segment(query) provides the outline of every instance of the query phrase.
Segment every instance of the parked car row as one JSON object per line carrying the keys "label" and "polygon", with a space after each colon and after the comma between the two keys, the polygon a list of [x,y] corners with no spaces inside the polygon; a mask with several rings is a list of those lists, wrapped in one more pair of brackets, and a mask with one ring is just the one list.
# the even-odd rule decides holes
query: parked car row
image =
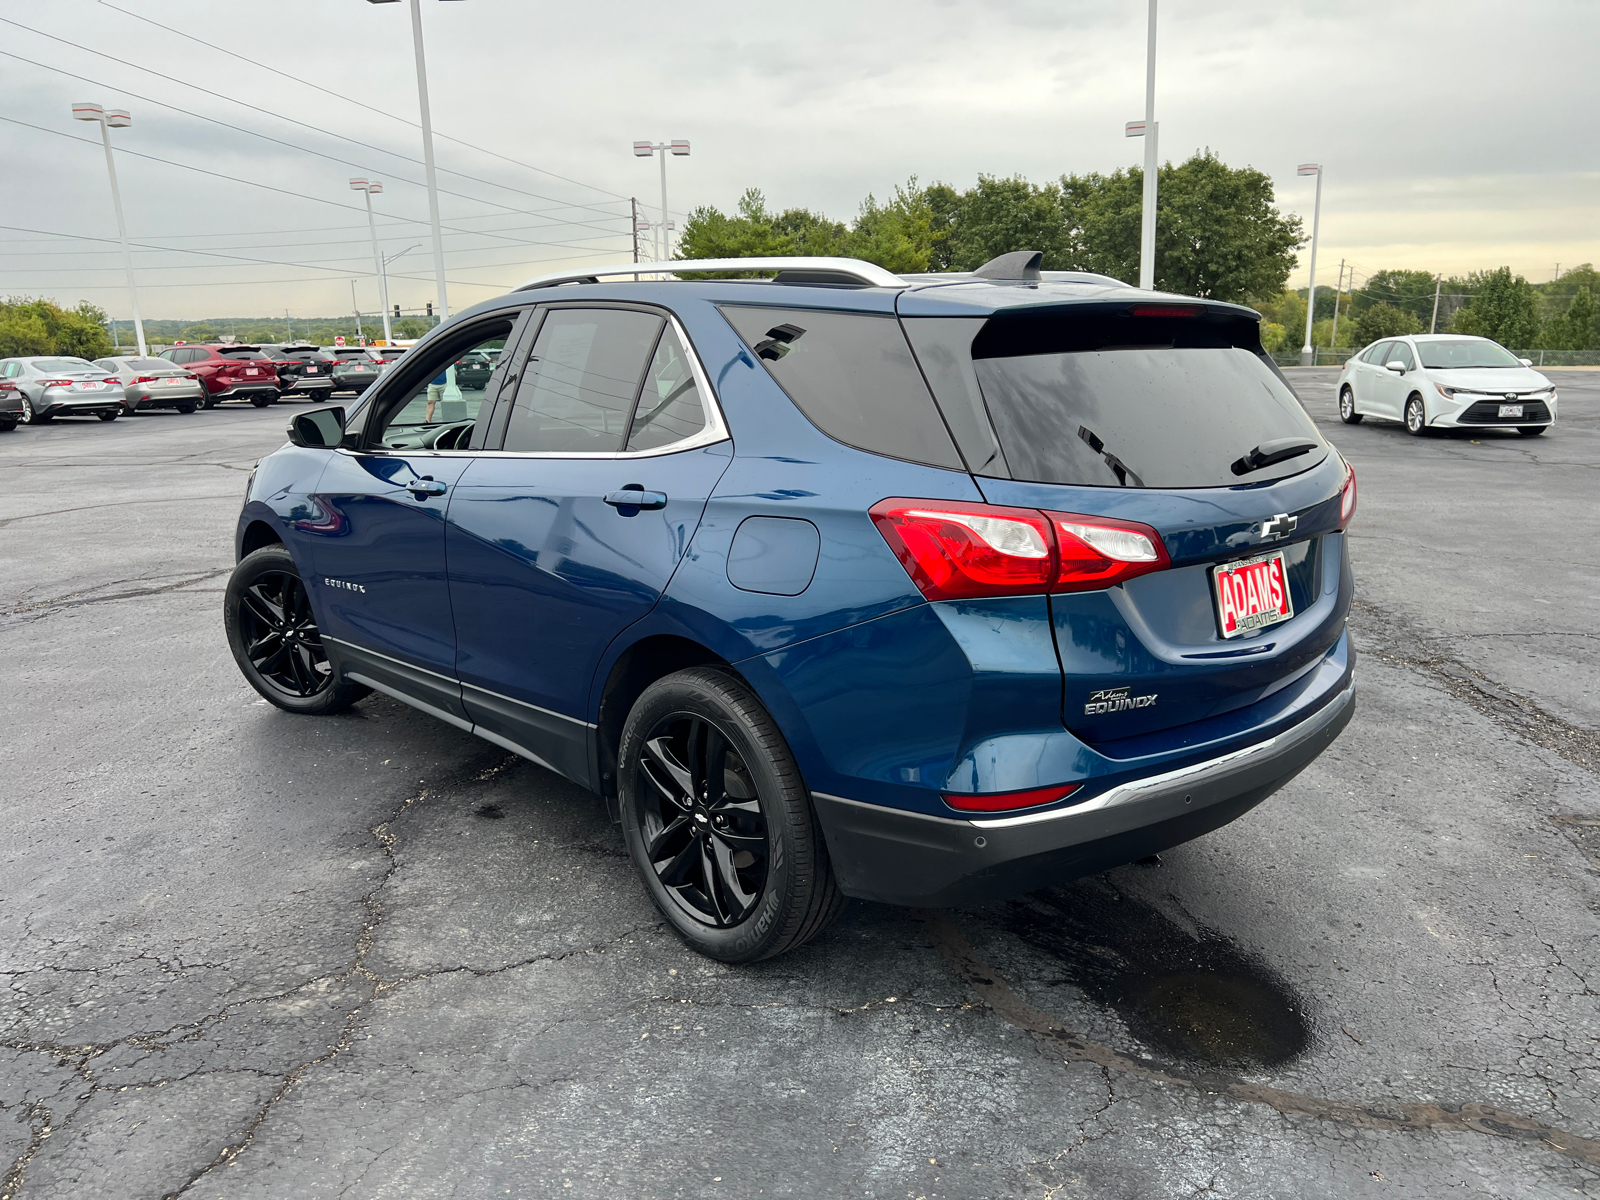
{"label": "parked car row", "polygon": [[63,356],[20,357],[0,360],[0,432],[9,432],[19,424],[46,424],[61,416],[90,416],[110,422],[127,413],[167,407],[185,414],[237,399],[262,408],[288,396],[322,403],[338,391],[362,395],[390,364],[404,355],[405,348],[326,347],[286,343],[257,345],[205,344],[175,346],[157,356],[121,355],[94,360]]}

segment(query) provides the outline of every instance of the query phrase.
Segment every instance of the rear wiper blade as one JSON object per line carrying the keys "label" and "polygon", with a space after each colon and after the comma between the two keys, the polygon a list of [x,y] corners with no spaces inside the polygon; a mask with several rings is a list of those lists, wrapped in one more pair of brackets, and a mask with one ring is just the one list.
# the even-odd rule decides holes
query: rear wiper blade
{"label": "rear wiper blade", "polygon": [[1305,454],[1318,448],[1319,443],[1302,438],[1292,437],[1265,442],[1252,449],[1231,464],[1232,474],[1242,476],[1255,471]]}

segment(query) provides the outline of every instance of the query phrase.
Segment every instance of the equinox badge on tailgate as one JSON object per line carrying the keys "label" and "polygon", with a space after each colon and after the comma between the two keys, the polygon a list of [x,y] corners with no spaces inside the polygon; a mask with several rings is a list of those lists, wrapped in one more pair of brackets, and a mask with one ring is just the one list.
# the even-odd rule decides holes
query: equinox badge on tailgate
{"label": "equinox badge on tailgate", "polygon": [[1132,697],[1130,685],[1122,687],[1098,690],[1092,693],[1084,708],[1084,715],[1095,715],[1153,706],[1157,699],[1157,694]]}

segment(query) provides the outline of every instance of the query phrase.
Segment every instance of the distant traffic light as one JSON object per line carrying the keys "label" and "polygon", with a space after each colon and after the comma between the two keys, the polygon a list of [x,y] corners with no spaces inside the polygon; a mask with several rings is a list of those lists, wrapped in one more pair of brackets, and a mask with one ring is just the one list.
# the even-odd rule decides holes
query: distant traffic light
{"label": "distant traffic light", "polygon": [[433,315],[433,302],[427,302],[426,307],[426,314],[430,319]]}
{"label": "distant traffic light", "polygon": [[400,305],[396,304],[393,307],[393,315],[394,319],[399,319],[401,315]]}

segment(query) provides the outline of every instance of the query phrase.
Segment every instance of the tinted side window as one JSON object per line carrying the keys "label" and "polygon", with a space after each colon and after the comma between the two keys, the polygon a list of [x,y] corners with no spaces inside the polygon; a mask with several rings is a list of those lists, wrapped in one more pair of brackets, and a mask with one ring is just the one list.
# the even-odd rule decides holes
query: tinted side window
{"label": "tinted side window", "polygon": [[867,451],[941,467],[962,469],[961,461],[908,346],[897,318],[867,314],[727,306],[720,310],[773,377],[813,424],[834,439]]}
{"label": "tinted side window", "polygon": [[1397,342],[1393,344],[1392,357],[1402,362],[1408,371],[1414,369],[1416,365],[1414,356],[1409,346],[1403,342]]}
{"label": "tinted side window", "polygon": [[660,317],[636,311],[608,309],[557,309],[549,312],[541,327],[516,392],[502,449],[526,453],[600,453],[620,451],[647,363],[663,323]]}
{"label": "tinted side window", "polygon": [[1393,346],[1392,342],[1385,341],[1378,344],[1368,351],[1366,361],[1376,366],[1383,367],[1386,363]]}
{"label": "tinted side window", "polygon": [[696,378],[690,366],[688,356],[675,331],[669,326],[664,331],[657,344],[631,424],[625,448],[630,451],[651,450],[683,440],[699,432],[706,424],[705,413]]}

